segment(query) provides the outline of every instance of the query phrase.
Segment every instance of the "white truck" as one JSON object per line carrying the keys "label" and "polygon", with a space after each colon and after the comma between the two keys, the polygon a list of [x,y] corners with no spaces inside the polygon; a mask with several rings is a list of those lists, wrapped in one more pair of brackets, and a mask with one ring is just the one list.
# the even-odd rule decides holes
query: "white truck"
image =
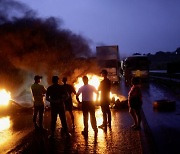
{"label": "white truck", "polygon": [[96,55],[98,64],[101,69],[103,69],[107,70],[108,74],[108,78],[110,79],[112,83],[119,83],[120,81],[120,67],[119,52],[118,45],[113,45],[111,46],[97,46],[96,49]]}

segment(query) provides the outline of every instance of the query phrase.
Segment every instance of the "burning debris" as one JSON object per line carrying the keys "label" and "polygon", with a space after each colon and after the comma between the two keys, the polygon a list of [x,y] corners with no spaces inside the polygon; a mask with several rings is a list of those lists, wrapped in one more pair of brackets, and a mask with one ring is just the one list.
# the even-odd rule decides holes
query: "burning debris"
{"label": "burning debris", "polygon": [[7,106],[8,105],[11,98],[11,96],[10,92],[9,92],[4,89],[0,90],[0,106]]}
{"label": "burning debris", "polygon": [[12,101],[11,95],[12,94],[8,91],[4,89],[3,89],[1,90],[0,91],[0,116],[4,115],[15,114],[19,113],[20,112],[30,112],[32,111],[32,107],[27,106],[23,106],[21,103],[21,105],[16,102],[13,99]]}
{"label": "burning debris", "polygon": [[2,131],[9,128],[10,126],[10,117],[8,116],[6,117],[0,118],[0,131]]}
{"label": "burning debris", "polygon": [[[124,96],[116,94],[117,93],[114,93],[113,89],[110,93],[111,104],[112,107],[116,105],[116,106],[120,104],[118,103],[122,104],[126,99]],[[89,82],[89,84],[94,86],[97,90],[98,88],[100,84],[100,83],[103,79],[102,77],[94,74],[87,74],[87,76],[89,80],[88,84]],[[75,90],[77,91],[80,87],[84,85],[84,84],[81,77],[80,76],[74,84]],[[96,103],[96,105],[99,105],[101,98],[101,93],[99,98],[98,99],[99,100],[95,100],[98,98],[95,97],[97,97],[95,93],[94,95],[94,103]],[[74,104],[72,104],[76,107],[78,107],[78,105],[74,96],[73,100]]]}

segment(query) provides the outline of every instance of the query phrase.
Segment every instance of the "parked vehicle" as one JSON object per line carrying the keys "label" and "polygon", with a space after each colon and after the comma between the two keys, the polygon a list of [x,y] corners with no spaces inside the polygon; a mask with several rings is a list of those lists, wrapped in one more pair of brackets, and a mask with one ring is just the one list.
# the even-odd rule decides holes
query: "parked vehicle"
{"label": "parked vehicle", "polygon": [[147,56],[135,55],[133,56],[127,57],[126,59],[122,61],[121,66],[123,71],[123,75],[125,79],[126,84],[130,84],[132,77],[139,77],[143,80],[147,80],[149,77],[149,67],[150,63]]}
{"label": "parked vehicle", "polygon": [[113,82],[111,83],[116,83],[120,82],[120,65],[119,54],[119,50],[117,45],[114,45],[110,46],[97,46],[96,49],[96,55],[99,67],[102,69],[103,69],[107,70],[108,74],[108,78]]}

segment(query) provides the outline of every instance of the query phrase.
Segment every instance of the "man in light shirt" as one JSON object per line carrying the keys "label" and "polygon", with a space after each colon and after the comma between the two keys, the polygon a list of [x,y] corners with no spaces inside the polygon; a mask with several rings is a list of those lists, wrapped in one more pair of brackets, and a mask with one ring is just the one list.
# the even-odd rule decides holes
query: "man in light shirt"
{"label": "man in light shirt", "polygon": [[[44,86],[40,84],[42,77],[42,76],[37,75],[34,77],[34,81],[35,81],[33,85],[32,83],[31,89],[33,97],[34,109],[33,117],[33,121],[35,129],[39,128],[43,128],[43,122],[44,106],[44,99],[46,92],[46,90]],[[37,119],[37,115],[39,115],[39,126],[37,124],[36,119]]]}
{"label": "man in light shirt", "polygon": [[85,76],[83,78],[84,85],[81,87],[79,89],[77,93],[76,98],[79,103],[81,103],[79,100],[79,95],[82,94],[82,107],[83,114],[84,126],[84,130],[82,132],[83,135],[86,136],[88,135],[88,113],[90,113],[91,124],[94,131],[96,133],[98,132],[96,120],[95,113],[95,106],[93,100],[93,94],[96,93],[98,98],[98,92],[94,86],[88,84],[88,78],[89,77]]}

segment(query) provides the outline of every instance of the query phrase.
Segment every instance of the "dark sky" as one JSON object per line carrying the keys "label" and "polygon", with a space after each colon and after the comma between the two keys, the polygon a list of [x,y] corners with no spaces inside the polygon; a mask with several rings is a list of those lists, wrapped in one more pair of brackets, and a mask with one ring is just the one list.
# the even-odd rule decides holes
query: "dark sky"
{"label": "dark sky", "polygon": [[180,0],[17,0],[26,4],[31,8],[36,11],[39,17],[48,17],[53,16],[59,18],[63,20],[63,27],[69,29],[78,34],[82,35],[90,40],[92,49],[95,50],[96,45],[119,45],[120,55],[125,56],[131,55],[131,54],[136,52],[145,53],[154,53],[158,51],[175,51],[180,45]]}

